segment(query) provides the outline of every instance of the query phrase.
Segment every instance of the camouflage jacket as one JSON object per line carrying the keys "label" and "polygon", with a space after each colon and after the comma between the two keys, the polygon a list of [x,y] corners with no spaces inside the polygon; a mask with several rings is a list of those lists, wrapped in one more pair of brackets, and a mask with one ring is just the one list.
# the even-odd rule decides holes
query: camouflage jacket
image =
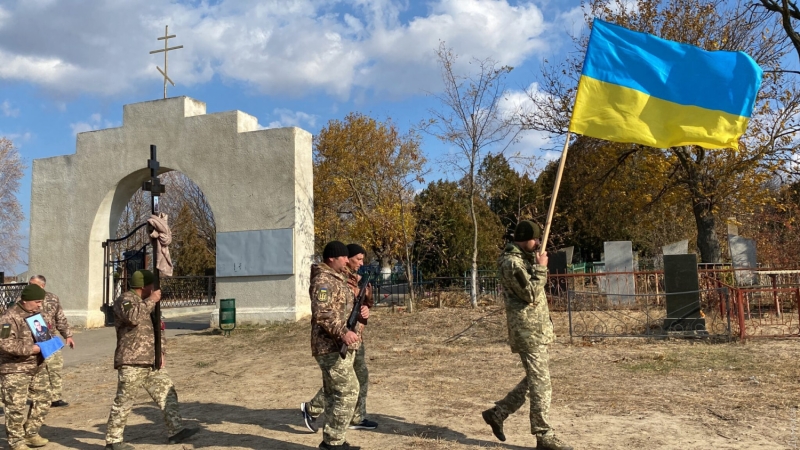
{"label": "camouflage jacket", "polygon": [[42,310],[41,312],[50,330],[57,329],[63,337],[68,338],[73,336],[72,330],[71,330],[58,297],[54,293],[47,292],[42,305]]}
{"label": "camouflage jacket", "polygon": [[[114,366],[116,370],[125,365],[133,365],[150,366],[154,365],[155,355],[154,328],[150,315],[154,308],[155,302],[143,299],[133,291],[127,291],[117,298],[113,306],[114,310],[114,324],[117,336],[117,345],[115,353]],[[163,332],[161,338],[162,353],[166,354],[166,340]]]}
{"label": "camouflage jacket", "polygon": [[[348,316],[353,306],[354,298],[352,292],[348,287],[345,275],[336,272],[324,263],[312,265],[311,272],[310,294],[312,314],[311,347],[313,356],[319,356],[339,351],[343,337],[347,331],[346,324]],[[349,347],[350,350],[357,350],[359,346],[358,342]]]}
{"label": "camouflage jacket", "polygon": [[509,243],[498,260],[498,275],[499,281],[503,288],[503,293],[505,301],[509,336],[509,343],[512,352],[516,353],[537,351],[539,346],[551,343],[554,339],[553,325],[551,321],[544,287],[547,281],[547,267],[535,263],[534,255],[525,253],[515,243]]}
{"label": "camouflage jacket", "polygon": [[33,335],[25,319],[34,314],[26,311],[17,303],[5,311],[0,318],[0,374],[19,373],[34,374],[45,360],[40,353],[33,353],[35,343]]}

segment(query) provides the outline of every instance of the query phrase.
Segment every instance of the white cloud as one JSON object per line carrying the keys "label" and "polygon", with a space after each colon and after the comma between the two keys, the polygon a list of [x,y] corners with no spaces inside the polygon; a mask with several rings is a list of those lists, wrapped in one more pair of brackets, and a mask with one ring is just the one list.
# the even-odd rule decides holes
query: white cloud
{"label": "white cloud", "polygon": [[17,148],[22,148],[22,144],[31,140],[33,136],[33,134],[29,132],[6,133],[0,130],[0,137],[4,137],[12,141]]}
{"label": "white cloud", "polygon": [[11,104],[8,100],[4,100],[0,105],[0,114],[6,117],[17,117],[21,111],[19,109],[13,108]]}
{"label": "white cloud", "polygon": [[116,122],[107,120],[103,120],[102,115],[98,113],[93,113],[87,121],[83,121],[74,123],[70,123],[70,127],[74,136],[79,133],[98,130],[108,128],[118,127],[121,126],[121,122]]}
{"label": "white cloud", "polygon": [[31,82],[59,95],[86,93],[115,96],[150,84],[157,86],[161,77],[154,65],[163,66],[162,54],[148,55],[164,43],[155,39],[164,33],[164,24],[170,24],[170,33],[178,36],[169,43],[185,47],[170,54],[169,75],[177,84],[192,85],[210,81],[215,75],[229,81],[241,82],[260,93],[304,95],[320,91],[345,99],[365,90],[379,94],[399,95],[437,89],[440,82],[433,51],[442,39],[460,55],[459,64],[467,65],[471,57],[492,57],[504,64],[516,65],[547,47],[543,34],[548,29],[539,7],[527,1],[512,5],[508,0],[432,0],[425,15],[402,21],[400,15],[409,6],[405,0],[293,0],[275,3],[255,0],[222,0],[218,2],[175,2],[168,0],[130,0],[123,2],[106,2],[90,8],[63,2],[21,0],[0,10],[0,79]]}
{"label": "white cloud", "polygon": [[304,127],[315,128],[317,122],[318,116],[299,111],[294,111],[278,108],[273,111],[273,115],[278,117],[278,120],[271,121],[265,128],[298,127]]}

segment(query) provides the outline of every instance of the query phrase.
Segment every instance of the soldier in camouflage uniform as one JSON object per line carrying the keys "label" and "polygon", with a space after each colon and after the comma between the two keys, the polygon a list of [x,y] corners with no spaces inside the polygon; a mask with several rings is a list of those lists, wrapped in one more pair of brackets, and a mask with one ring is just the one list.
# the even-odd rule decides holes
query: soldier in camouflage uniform
{"label": "soldier in camouflage uniform", "polygon": [[[359,348],[360,336],[346,327],[347,318],[353,305],[354,297],[347,285],[346,277],[343,273],[347,264],[349,253],[347,248],[342,242],[334,241],[327,244],[323,253],[323,262],[312,266],[310,290],[312,315],[311,346],[312,352],[322,372],[323,381],[325,426],[323,430],[323,439],[318,448],[325,450],[357,450],[361,447],[351,446],[345,439],[347,428],[351,421],[359,394],[359,383],[353,367],[355,354]],[[345,358],[341,358],[339,353],[341,345],[348,345],[348,350]]]}
{"label": "soldier in camouflage uniform", "polygon": [[[360,386],[359,395],[352,419],[348,429],[377,429],[378,423],[366,418],[366,401],[369,383],[369,374],[366,364],[365,346],[363,340],[363,332],[366,321],[369,317],[369,309],[374,306],[371,284],[366,289],[360,317],[364,322],[360,323],[357,330],[361,343],[354,359],[354,370]],[[348,261],[343,273],[347,276],[347,283],[354,296],[358,296],[361,277],[357,272],[363,265],[366,250],[362,246],[353,243],[348,245]],[[301,404],[301,409],[306,426],[313,432],[317,432],[316,420],[324,411],[324,392],[321,388],[311,401]]]}
{"label": "soldier in camouflage uniform", "polygon": [[[49,441],[38,434],[50,407],[49,382],[40,347],[34,343],[33,334],[25,319],[40,312],[46,293],[40,286],[30,284],[23,289],[20,301],[6,311],[0,318],[0,380],[2,384],[2,394],[5,407],[5,421],[8,443],[12,450],[22,450],[46,445]],[[32,403],[29,413],[27,405],[28,398]]]}
{"label": "soldier in camouflage uniform", "polygon": [[168,443],[173,444],[181,442],[198,431],[196,428],[184,428],[179,411],[177,394],[170,378],[164,369],[166,341],[164,334],[161,335],[162,367],[158,370],[154,370],[153,366],[155,359],[155,336],[151,314],[156,304],[161,298],[161,290],[153,290],[154,276],[151,271],[141,270],[133,274],[130,282],[131,290],[118,297],[113,304],[117,339],[114,365],[118,372],[118,384],[117,393],[109,415],[106,437],[106,448],[116,450],[133,450],[133,446],[123,442],[123,432],[136,395],[139,389],[143,387],[157,404],[162,411],[169,434]]}
{"label": "soldier in camouflage uniform", "polygon": [[[71,348],[75,347],[72,330],[70,328],[63,309],[57,296],[51,292],[47,292],[42,307],[42,315],[47,323],[48,330],[57,330],[66,340],[67,345]],[[62,352],[58,351],[46,359],[46,370],[50,385],[49,389],[52,403],[51,407],[64,407],[70,405],[62,399],[62,389],[63,391],[62,373],[64,361]],[[29,283],[39,285],[42,289],[46,289],[46,278],[42,275],[35,275],[29,279]]]}
{"label": "soldier in camouflage uniform", "polygon": [[547,266],[548,258],[546,253],[534,254],[534,250],[539,246],[540,228],[530,221],[522,221],[517,225],[514,235],[514,242],[507,245],[498,262],[498,276],[504,294],[511,351],[519,354],[527,374],[505,398],[497,402],[495,407],[481,413],[485,422],[490,425],[494,434],[500,440],[504,442],[503,421],[523,405],[527,397],[530,401],[530,414],[531,432],[537,439],[537,449],[573,450],[556,436],[548,420],[551,398],[551,384],[549,372],[547,347],[555,338],[544,289],[547,279]]}

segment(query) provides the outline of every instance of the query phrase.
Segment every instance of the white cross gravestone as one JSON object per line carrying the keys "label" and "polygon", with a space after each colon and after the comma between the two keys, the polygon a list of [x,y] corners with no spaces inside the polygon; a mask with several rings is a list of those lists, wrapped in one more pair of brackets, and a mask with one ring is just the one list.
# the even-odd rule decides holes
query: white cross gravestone
{"label": "white cross gravestone", "polygon": [[59,295],[70,322],[79,326],[102,326],[106,320],[101,308],[103,299],[104,261],[103,242],[116,234],[119,219],[130,198],[150,175],[142,165],[148,158],[150,145],[157,145],[160,173],[179,170],[201,188],[213,212],[217,234],[217,299],[235,298],[238,323],[263,323],[272,321],[297,320],[310,313],[309,284],[311,259],[314,251],[312,135],[300,128],[261,129],[256,118],[238,110],[207,114],[205,103],[186,97],[174,98],[124,105],[122,127],[77,134],[77,149],[74,154],[33,160],[29,273],[44,274],[48,280],[48,289]]}

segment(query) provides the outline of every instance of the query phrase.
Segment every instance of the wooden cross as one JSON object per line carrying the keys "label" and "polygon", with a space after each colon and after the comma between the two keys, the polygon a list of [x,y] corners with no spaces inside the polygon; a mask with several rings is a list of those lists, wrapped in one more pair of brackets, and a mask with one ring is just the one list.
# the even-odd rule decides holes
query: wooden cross
{"label": "wooden cross", "polygon": [[168,35],[168,24],[165,28],[165,35],[162,37],[158,37],[157,40],[164,40],[164,49],[155,50],[149,52],[152,54],[163,52],[164,54],[164,70],[162,71],[160,67],[156,66],[157,69],[161,74],[164,78],[164,98],[167,99],[167,82],[168,82],[175,86],[175,83],[169,78],[168,73],[168,58],[167,56],[169,51],[183,48],[183,45],[172,47],[168,47],[168,39],[177,37],[174,35]]}
{"label": "wooden cross", "polygon": [[150,192],[152,200],[152,214],[157,215],[158,213],[158,197],[165,192],[165,186],[160,181],[158,177],[158,172],[160,165],[157,159],[157,150],[155,145],[151,145],[150,148],[151,156],[146,167],[150,169],[151,178],[143,183],[142,190]]}

